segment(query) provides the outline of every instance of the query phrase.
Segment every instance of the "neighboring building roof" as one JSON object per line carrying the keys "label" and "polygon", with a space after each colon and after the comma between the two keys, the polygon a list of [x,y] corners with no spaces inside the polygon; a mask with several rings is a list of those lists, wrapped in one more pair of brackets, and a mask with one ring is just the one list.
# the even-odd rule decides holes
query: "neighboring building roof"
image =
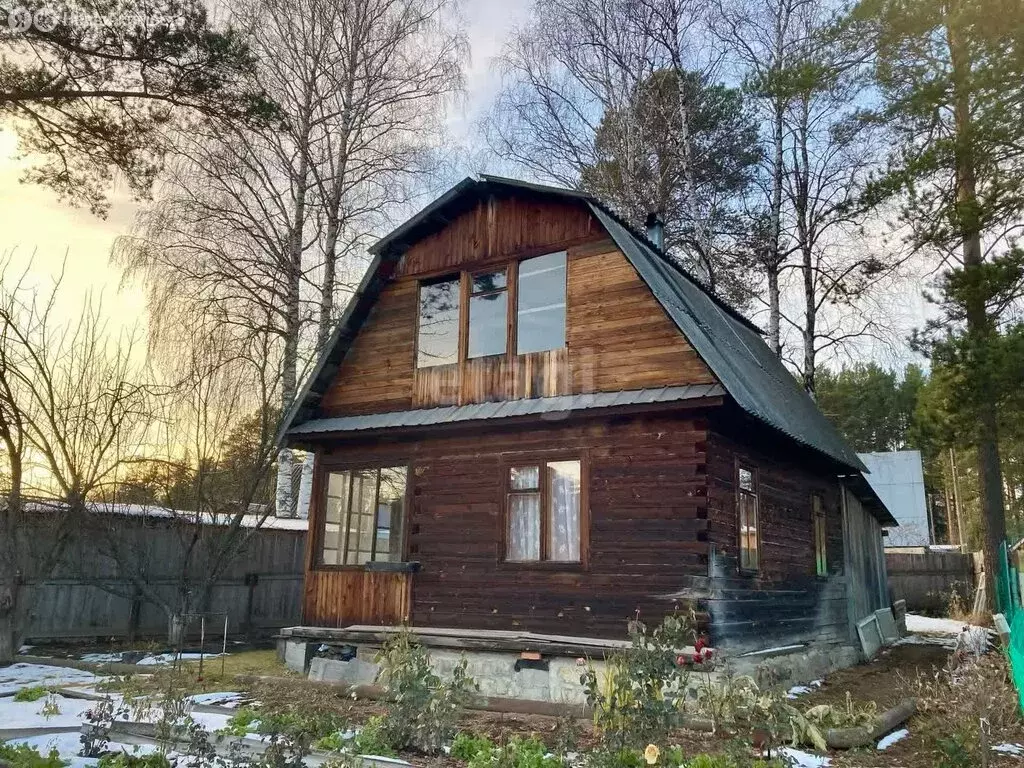
{"label": "neighboring building roof", "polygon": [[[233,524],[236,515],[226,513],[218,514],[207,512],[197,513],[192,510],[173,509],[156,505],[97,502],[87,502],[86,508],[91,515],[102,515],[121,516],[159,520],[176,520],[191,524],[198,522],[204,525],[215,526],[227,526]],[[241,516],[239,523],[240,527],[250,529],[306,531],[308,527],[308,520],[304,518],[281,518],[265,513],[248,513]],[[32,501],[25,503],[25,510],[40,513],[55,512],[64,506],[63,502],[55,501]]]}
{"label": "neighboring building roof", "polygon": [[870,471],[867,480],[898,522],[900,530],[890,532],[886,546],[925,546],[931,544],[931,533],[928,515],[921,453],[917,450],[864,453],[858,454]]}
{"label": "neighboring building roof", "polygon": [[335,375],[348,348],[399,257],[409,245],[446,224],[454,214],[495,192],[523,191],[580,201],[589,207],[681,331],[741,409],[748,414],[847,467],[860,471],[867,469],[812,400],[763,341],[759,329],[712,293],[596,198],[577,191],[490,176],[465,179],[373,246],[374,260],[361,285],[349,303],[327,349],[283,424],[281,438],[312,417],[319,400]]}
{"label": "neighboring building roof", "polygon": [[868,481],[865,474],[859,472],[844,478],[844,482],[865,508],[869,512],[885,527],[894,527],[899,525],[898,521],[894,518],[891,512]]}
{"label": "neighboring building roof", "polygon": [[310,420],[289,430],[290,437],[323,433],[339,433],[401,427],[410,427],[496,419],[543,414],[560,414],[576,411],[642,404],[666,403],[726,395],[724,388],[714,384],[703,384],[658,388],[489,402],[459,406],[452,406]]}

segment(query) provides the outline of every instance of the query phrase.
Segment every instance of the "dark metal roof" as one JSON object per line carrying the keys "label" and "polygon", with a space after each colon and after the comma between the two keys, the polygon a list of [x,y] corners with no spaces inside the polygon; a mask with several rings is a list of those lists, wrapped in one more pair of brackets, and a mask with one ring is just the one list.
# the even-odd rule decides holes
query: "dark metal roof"
{"label": "dark metal roof", "polygon": [[675,402],[721,396],[727,392],[716,384],[693,385],[514,400],[361,415],[310,420],[289,430],[287,435],[295,436],[445,424],[544,414],[563,414],[568,412],[631,405]]}
{"label": "dark metal roof", "polygon": [[592,210],[687,339],[740,407],[752,416],[798,441],[827,455],[846,466],[862,471],[868,470],[836,429],[760,336],[745,323],[738,322],[732,313],[724,311],[705,289],[668,263],[648,244],[642,241],[597,205]]}
{"label": "dark metal roof", "polygon": [[314,416],[320,400],[379,293],[405,249],[426,234],[445,226],[452,217],[490,194],[520,190],[536,194],[575,199],[588,206],[689,341],[740,408],[757,419],[858,472],[867,468],[764,342],[757,327],[708,290],[606,206],[591,196],[577,191],[491,176],[465,179],[370,248],[375,257],[356,294],[352,297],[325,351],[283,423],[280,436],[303,434],[295,431]]}

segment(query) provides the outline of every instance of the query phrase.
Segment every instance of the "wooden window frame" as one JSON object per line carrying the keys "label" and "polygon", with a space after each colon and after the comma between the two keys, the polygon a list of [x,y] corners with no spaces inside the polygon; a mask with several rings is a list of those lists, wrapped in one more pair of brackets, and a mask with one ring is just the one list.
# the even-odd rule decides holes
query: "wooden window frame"
{"label": "wooden window frame", "polygon": [[[739,573],[749,575],[759,575],[763,568],[762,523],[762,510],[760,502],[760,480],[758,467],[752,462],[737,458],[734,464],[735,510],[735,517],[737,525],[737,566]],[[743,534],[741,522],[741,498],[745,493],[753,496],[755,504],[755,512],[757,520],[756,532],[757,568],[743,566],[743,553],[744,549]],[[741,488],[740,479],[740,469],[751,472],[753,480],[753,491],[745,491]]]}
{"label": "wooden window frame", "polygon": [[[351,473],[373,469],[379,472],[374,497],[374,532],[371,548],[371,559],[376,550],[376,529],[379,501],[380,480],[379,471],[383,468],[395,468],[404,467],[406,471],[406,481],[403,499],[403,509],[404,519],[402,529],[401,554],[402,562],[407,562],[411,512],[413,465],[406,459],[391,460],[383,459],[376,462],[323,462],[316,470],[313,492],[317,501],[314,517],[310,521],[310,539],[312,546],[310,557],[309,570],[316,571],[346,571],[367,570],[367,564],[327,564],[322,562],[323,541],[325,533],[328,477],[331,473],[346,472]],[[349,486],[349,505],[351,508],[351,486],[352,480],[350,475]],[[347,546],[347,532],[344,542]],[[346,550],[343,546],[341,550],[344,554]]]}
{"label": "wooden window frame", "polygon": [[819,578],[827,578],[829,574],[828,565],[828,536],[827,521],[828,517],[824,494],[819,491],[814,491],[810,496],[812,527],[814,546],[815,574]]}
{"label": "wooden window frame", "polygon": [[[518,356],[518,297],[519,265],[526,260],[557,253],[566,253],[566,324],[568,324],[568,277],[570,258],[566,247],[518,256],[512,259],[470,269],[454,270],[450,269],[420,276],[417,281],[416,302],[416,325],[413,348],[413,369],[417,371],[454,365],[464,366],[468,361],[505,357],[511,364]],[[420,294],[424,286],[446,281],[459,280],[459,304],[457,360],[451,363],[420,367],[418,364],[420,318]],[[486,355],[470,358],[468,354],[469,343],[470,301],[473,296],[502,292],[506,292],[506,322],[507,328],[506,349],[503,354]],[[472,282],[474,276],[504,270],[506,277],[506,287],[499,290],[473,293]],[[565,349],[568,345],[568,329],[564,346],[555,349]]]}
{"label": "wooden window frame", "polygon": [[[589,570],[590,530],[589,483],[590,472],[588,451],[577,451],[535,452],[519,454],[504,454],[500,463],[501,472],[500,491],[501,497],[499,521],[498,550],[498,566],[514,569],[526,569],[576,571]],[[548,537],[550,518],[550,504],[547,487],[547,462],[578,461],[580,465],[580,559],[576,561],[547,560],[549,544]],[[536,491],[513,491],[510,487],[510,471],[513,467],[539,465],[539,489],[541,500],[541,534],[540,559],[535,561],[507,560],[509,514],[510,510],[509,497],[517,493],[524,494]]]}

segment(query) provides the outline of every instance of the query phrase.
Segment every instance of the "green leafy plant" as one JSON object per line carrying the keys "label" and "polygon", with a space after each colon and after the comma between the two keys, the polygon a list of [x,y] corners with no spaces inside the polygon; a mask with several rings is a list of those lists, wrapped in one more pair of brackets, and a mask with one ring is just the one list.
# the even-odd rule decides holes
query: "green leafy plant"
{"label": "green leafy plant", "polygon": [[593,709],[595,726],[613,753],[626,747],[635,747],[664,740],[672,729],[680,723],[680,714],[676,699],[687,687],[690,660],[680,655],[680,650],[696,639],[691,621],[678,615],[669,615],[651,632],[642,622],[634,621],[629,624],[630,648],[609,658],[603,681],[592,665],[588,665],[581,677],[588,703]]}
{"label": "green leafy plant", "polygon": [[40,711],[41,715],[48,720],[52,717],[58,716],[61,712],[59,705],[58,697],[51,693],[48,694]]}
{"label": "green leafy plant", "polygon": [[947,736],[938,738],[935,744],[938,754],[937,768],[969,768],[975,765],[975,750],[972,736],[961,732],[957,732]]}
{"label": "green leafy plant", "polygon": [[233,715],[229,719],[224,727],[219,729],[218,733],[240,737],[244,737],[253,730],[252,726],[258,723],[259,719],[258,713],[250,707],[242,707]]}
{"label": "green leafy plant", "polygon": [[410,633],[404,629],[385,644],[376,658],[381,670],[378,676],[389,704],[383,723],[383,730],[387,743],[398,749],[411,748],[430,754],[439,752],[442,746],[454,736],[457,720],[476,684],[468,674],[465,658],[456,664],[449,679],[443,679],[432,669],[426,649],[414,641]]}
{"label": "green leafy plant", "polygon": [[37,701],[45,697],[49,694],[49,688],[39,685],[24,687],[17,691],[13,697],[13,701],[18,702],[32,702]]}
{"label": "green leafy plant", "polygon": [[143,755],[133,755],[126,753],[120,753],[116,755],[105,755],[98,761],[98,768],[171,768],[171,764],[166,756],[160,753],[155,753]]}
{"label": "green leafy plant", "polygon": [[10,764],[11,768],[62,768],[69,763],[60,758],[56,749],[51,749],[49,753],[44,756],[37,750],[27,745],[16,745],[0,742],[0,760]]}
{"label": "green leafy plant", "polygon": [[488,738],[484,736],[478,736],[470,733],[460,732],[455,737],[452,743],[450,755],[457,760],[470,761],[474,759],[478,753],[484,752],[489,754],[493,751],[495,747],[492,741]]}
{"label": "green leafy plant", "polygon": [[389,737],[384,717],[374,716],[368,719],[352,740],[352,749],[357,755],[398,756]]}
{"label": "green leafy plant", "polygon": [[535,737],[525,738],[514,737],[503,746],[495,746],[487,739],[478,740],[475,745],[464,746],[475,746],[476,750],[468,761],[468,768],[565,768],[562,760],[549,752],[545,744]]}

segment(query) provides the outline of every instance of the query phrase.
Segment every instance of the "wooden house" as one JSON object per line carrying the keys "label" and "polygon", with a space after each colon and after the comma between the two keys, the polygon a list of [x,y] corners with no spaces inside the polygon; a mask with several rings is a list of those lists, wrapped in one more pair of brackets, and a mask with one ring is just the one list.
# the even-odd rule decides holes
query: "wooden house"
{"label": "wooden house", "polygon": [[669,611],[693,608],[715,645],[746,650],[797,642],[851,643],[855,620],[888,605],[880,525],[895,522],[864,481],[862,463],[763,341],[761,332],[660,252],[656,232],[636,232],[600,201],[577,192],[485,176],[465,180],[374,245],[372,265],[283,427],[287,443],[317,453],[306,571],[303,624],[313,627],[408,624],[426,629],[524,631],[564,636],[621,639],[632,616],[654,624]]}

